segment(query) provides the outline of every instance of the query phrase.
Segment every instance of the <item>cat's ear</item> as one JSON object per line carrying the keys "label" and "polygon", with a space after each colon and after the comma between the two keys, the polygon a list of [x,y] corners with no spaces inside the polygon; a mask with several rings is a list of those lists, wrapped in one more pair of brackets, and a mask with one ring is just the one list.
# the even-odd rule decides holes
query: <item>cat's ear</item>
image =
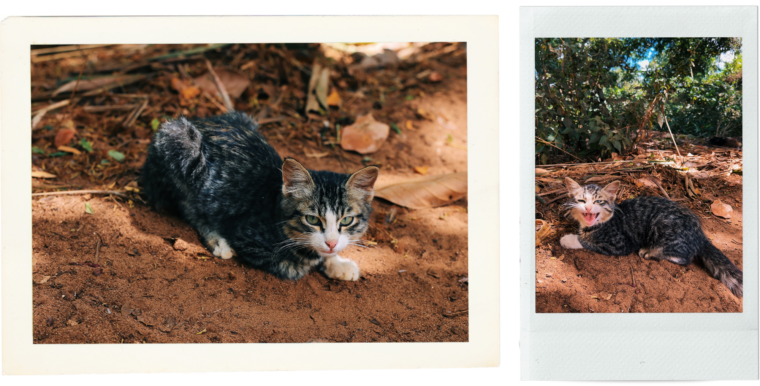
{"label": "cat's ear", "polygon": [[614,199],[620,187],[620,181],[614,181],[603,188],[603,191],[612,198]]}
{"label": "cat's ear", "polygon": [[307,169],[302,166],[299,162],[292,158],[286,157],[283,163],[282,169],[283,185],[282,189],[285,196],[308,194],[314,187],[314,183]]}
{"label": "cat's ear", "polygon": [[374,191],[373,188],[379,173],[379,168],[375,166],[368,166],[352,174],[346,183],[346,187],[349,193],[350,194],[358,199],[364,199],[367,201],[371,201],[374,195]]}
{"label": "cat's ear", "polygon": [[576,182],[567,176],[564,181],[564,183],[568,191],[569,196],[573,196],[579,193],[582,189],[582,187]]}

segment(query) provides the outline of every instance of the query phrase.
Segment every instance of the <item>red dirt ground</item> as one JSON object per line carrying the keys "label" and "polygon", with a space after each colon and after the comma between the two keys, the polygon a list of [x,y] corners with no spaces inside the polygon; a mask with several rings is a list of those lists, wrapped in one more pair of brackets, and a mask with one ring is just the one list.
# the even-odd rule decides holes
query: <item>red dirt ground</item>
{"label": "red dirt ground", "polygon": [[[375,199],[373,218],[378,245],[368,250],[350,246],[342,255],[357,262],[363,274],[358,282],[333,281],[316,272],[298,281],[284,281],[233,260],[218,260],[203,248],[195,231],[180,219],[159,214],[149,207],[135,202],[133,207],[105,196],[71,195],[38,197],[33,200],[33,309],[34,343],[337,342],[411,342],[468,341],[468,219],[466,198],[446,207],[422,210],[409,210]],[[435,122],[416,120],[414,129],[392,134],[377,154],[372,154],[373,161],[382,163],[381,178],[415,178],[413,166],[430,166],[428,175],[467,171],[466,66],[450,67],[440,65],[438,69],[446,76],[447,90],[400,103],[447,115],[457,128],[446,128]],[[338,157],[306,158],[298,143],[285,143],[282,135],[266,128],[262,131],[281,156],[294,156],[311,169],[343,171]],[[398,220],[387,228],[392,237],[381,236],[385,215],[392,208],[398,209]],[[351,153],[343,155],[348,170],[360,169],[362,156]],[[186,249],[175,249],[175,238],[187,242]],[[449,133],[461,147],[446,146]],[[82,189],[103,189],[83,181]],[[85,214],[85,202],[91,206],[94,214]],[[96,259],[98,235],[103,239]],[[88,267],[87,262],[97,263],[101,268]],[[138,168],[144,157],[132,166]]]}
{"label": "red dirt ground", "polygon": [[[736,297],[719,281],[711,277],[700,263],[684,266],[663,262],[645,261],[635,254],[617,257],[601,255],[585,250],[567,250],[559,245],[560,237],[568,233],[578,233],[567,221],[565,228],[557,227],[554,234],[536,249],[536,312],[543,313],[576,312],[612,313],[731,312],[742,312],[742,300]],[[706,234],[717,247],[735,264],[742,270],[742,178],[734,174],[727,179],[711,178],[700,182],[707,198],[719,198],[734,208],[731,219],[722,219],[705,210],[698,214]]]}

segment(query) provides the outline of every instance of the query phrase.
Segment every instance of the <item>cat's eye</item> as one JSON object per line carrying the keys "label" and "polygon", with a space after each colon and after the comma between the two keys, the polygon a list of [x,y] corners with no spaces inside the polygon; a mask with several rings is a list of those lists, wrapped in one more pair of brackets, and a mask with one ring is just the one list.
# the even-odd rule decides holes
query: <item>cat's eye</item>
{"label": "cat's eye", "polygon": [[307,215],[305,218],[307,222],[308,223],[312,225],[318,225],[320,222],[319,218],[315,217],[317,216]]}
{"label": "cat's eye", "polygon": [[587,201],[583,200],[578,200],[579,203],[584,203]]}
{"label": "cat's eye", "polygon": [[596,200],[595,203],[597,204],[601,204],[605,202],[602,200]]}
{"label": "cat's eye", "polygon": [[353,222],[354,218],[355,217],[348,216],[346,217],[344,217],[340,222],[341,225],[346,226],[350,225]]}

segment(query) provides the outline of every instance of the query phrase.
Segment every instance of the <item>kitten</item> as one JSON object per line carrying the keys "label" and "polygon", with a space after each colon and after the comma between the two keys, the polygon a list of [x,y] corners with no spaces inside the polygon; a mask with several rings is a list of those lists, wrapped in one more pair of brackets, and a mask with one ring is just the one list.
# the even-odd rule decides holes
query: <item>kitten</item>
{"label": "kitten", "polygon": [[738,297],[743,296],[743,273],[718,249],[709,241],[702,230],[699,218],[688,209],[670,200],[661,197],[647,196],[626,200],[616,206],[615,197],[620,185],[619,181],[613,182],[603,188],[593,184],[581,186],[570,178],[564,178],[570,200],[565,205],[569,215],[580,224],[580,234],[567,234],[561,238],[560,243],[564,248],[575,249],[585,248],[590,251],[606,255],[625,255],[638,251],[639,256],[648,260],[666,260],[679,265],[689,265],[695,260],[701,260],[709,273],[721,281]]}
{"label": "kitten", "polygon": [[380,170],[374,166],[366,167],[350,175],[323,171],[309,171],[293,158],[282,159],[259,132],[257,124],[246,114],[234,112],[212,118],[188,120],[184,117],[162,124],[149,147],[147,159],[141,171],[141,182],[148,200],[158,209],[178,213],[197,230],[207,248],[217,257],[228,259],[235,255],[245,262],[285,279],[300,279],[313,268],[319,269],[327,276],[334,279],[354,281],[359,280],[360,272],[357,264],[337,254],[349,245],[361,245],[361,238],[367,229],[374,194],[373,187]]}

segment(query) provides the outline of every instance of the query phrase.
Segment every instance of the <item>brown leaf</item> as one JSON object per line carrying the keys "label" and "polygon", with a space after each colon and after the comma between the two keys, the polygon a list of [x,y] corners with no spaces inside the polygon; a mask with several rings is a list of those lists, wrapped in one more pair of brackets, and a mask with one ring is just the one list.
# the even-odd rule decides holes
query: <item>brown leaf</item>
{"label": "brown leaf", "polygon": [[428,78],[430,82],[439,82],[443,80],[443,78],[441,74],[437,72],[433,71],[435,72],[430,73],[429,78]]}
{"label": "brown leaf", "polygon": [[187,82],[180,79],[176,77],[173,77],[171,81],[171,87],[175,90],[179,92],[180,92],[184,89],[190,86]]}
{"label": "brown leaf", "polygon": [[419,167],[414,167],[414,171],[422,175],[423,175],[427,174],[429,167],[427,166],[417,166]]}
{"label": "brown leaf", "polygon": [[414,209],[436,207],[445,205],[465,197],[467,193],[467,172],[450,174],[434,175],[399,183],[378,187],[375,191],[375,197],[382,198],[399,205]]}
{"label": "brown leaf", "polygon": [[43,171],[32,171],[31,174],[32,177],[37,178],[57,178],[57,176]]}
{"label": "brown leaf", "polygon": [[71,153],[78,155],[81,154],[81,153],[82,152],[77,149],[67,146],[59,146],[57,150]]}
{"label": "brown leaf", "polygon": [[180,94],[181,98],[186,99],[192,99],[198,96],[201,92],[199,88],[194,86],[190,86],[190,87],[183,88],[180,92]]}
{"label": "brown leaf", "polygon": [[59,132],[56,135],[54,143],[57,148],[61,146],[66,145],[72,140],[76,133],[75,129],[68,128],[57,131]]}
{"label": "brown leaf", "polygon": [[540,245],[543,241],[551,232],[551,228],[546,221],[539,219],[535,219],[536,233],[536,246]]}
{"label": "brown leaf", "polygon": [[340,107],[339,106],[341,105],[341,100],[340,96],[337,91],[337,90],[333,89],[333,90],[327,98],[327,102],[328,106]]}
{"label": "brown leaf", "polygon": [[341,134],[341,147],[346,150],[352,150],[362,154],[372,153],[378,150],[386,140],[389,134],[390,129],[389,125],[375,121],[371,113],[357,118],[354,124],[348,126],[342,129]]}
{"label": "brown leaf", "polygon": [[421,118],[427,119],[427,120],[431,121],[435,121],[435,115],[428,111],[421,108],[418,108],[416,112],[417,115]]}
{"label": "brown leaf", "polygon": [[535,170],[535,174],[544,174],[551,173],[551,171],[544,169],[540,168],[536,168]]}
{"label": "brown leaf", "polygon": [[120,83],[124,85],[133,83],[141,79],[145,78],[145,75],[139,74],[141,75],[129,75],[107,76],[95,79],[88,80],[80,78],[77,85],[77,80],[70,81],[53,92],[52,96],[55,96],[63,92],[72,91],[76,89],[77,92],[90,90],[107,86],[116,83]]}
{"label": "brown leaf", "polygon": [[733,209],[729,204],[724,203],[719,199],[712,203],[711,208],[712,213],[720,217],[727,218],[731,218],[731,213]]}
{"label": "brown leaf", "polygon": [[[214,68],[214,72],[216,73],[231,99],[238,98],[246,89],[250,85],[250,81],[246,75],[236,70],[225,68]],[[211,74],[207,73],[198,77],[194,78],[195,83],[203,90],[213,96],[218,95],[218,91]]]}

